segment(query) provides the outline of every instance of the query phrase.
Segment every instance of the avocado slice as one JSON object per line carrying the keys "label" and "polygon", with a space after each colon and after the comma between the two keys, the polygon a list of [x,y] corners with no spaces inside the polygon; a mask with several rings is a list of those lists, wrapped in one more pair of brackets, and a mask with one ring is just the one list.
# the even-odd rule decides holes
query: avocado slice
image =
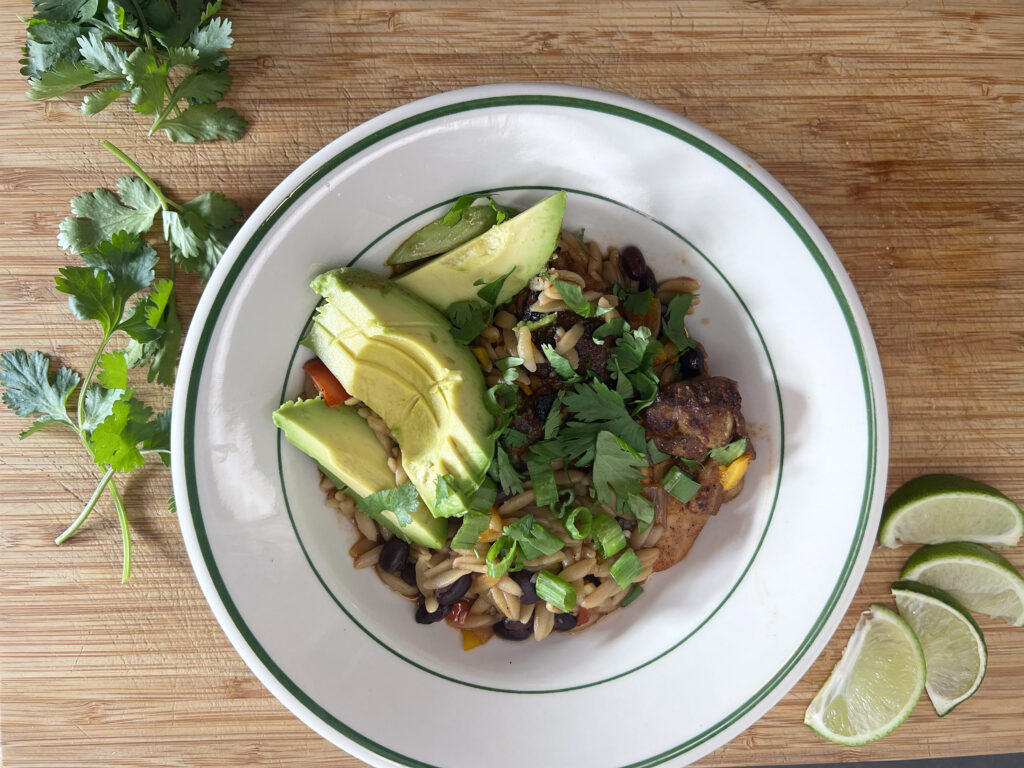
{"label": "avocado slice", "polygon": [[483,480],[494,452],[493,417],[485,408],[485,383],[479,365],[468,349],[452,339],[449,322],[432,307],[388,279],[359,268],[341,268],[317,276],[310,286],[326,299],[317,310],[304,343],[318,355],[349,393],[363,401],[385,421],[402,450],[404,469],[434,516],[444,516],[448,508],[439,509],[436,499],[438,476],[451,474],[459,491],[470,496]]}
{"label": "avocado slice", "polygon": [[[289,442],[315,460],[327,476],[341,489],[360,499],[382,490],[396,487],[394,472],[387,465],[388,456],[372,429],[354,408],[341,405],[331,408],[320,398],[283,403],[273,414],[273,421],[283,432]],[[447,536],[447,521],[435,518],[422,502],[412,514],[412,522],[402,527],[393,513],[387,510],[370,516],[401,538],[436,549],[444,546]]]}
{"label": "avocado slice", "polygon": [[560,232],[566,204],[566,192],[560,191],[510,219],[494,226],[470,241],[395,278],[395,282],[443,312],[454,302],[477,299],[481,284],[490,283],[515,269],[506,279],[496,303],[501,304],[522,290],[533,276],[542,271],[554,252]]}

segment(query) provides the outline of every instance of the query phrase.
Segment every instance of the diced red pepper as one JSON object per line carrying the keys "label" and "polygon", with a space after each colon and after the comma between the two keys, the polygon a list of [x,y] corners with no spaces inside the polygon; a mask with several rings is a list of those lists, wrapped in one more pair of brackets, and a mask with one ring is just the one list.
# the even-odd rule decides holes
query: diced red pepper
{"label": "diced red pepper", "polygon": [[311,379],[329,407],[334,407],[343,403],[350,398],[349,394],[325,364],[318,358],[314,358],[303,365],[303,369]]}
{"label": "diced red pepper", "polygon": [[470,611],[470,604],[468,600],[460,600],[453,604],[448,618],[452,624],[460,625],[464,622]]}
{"label": "diced red pepper", "polygon": [[589,610],[581,606],[578,612],[577,622],[577,626],[581,626],[585,624],[589,621],[590,615]]}

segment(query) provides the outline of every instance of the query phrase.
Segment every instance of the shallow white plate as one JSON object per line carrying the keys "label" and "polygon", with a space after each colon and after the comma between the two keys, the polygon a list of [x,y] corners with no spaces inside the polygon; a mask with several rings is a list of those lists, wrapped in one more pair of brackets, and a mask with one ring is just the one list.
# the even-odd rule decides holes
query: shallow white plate
{"label": "shallow white plate", "polygon": [[[342,748],[375,765],[450,766],[588,765],[592,768],[687,764],[736,736],[780,699],[821,651],[854,594],[871,548],[885,485],[887,425],[881,372],[868,325],[849,280],[821,232],[785,190],[747,157],[715,135],[669,112],[622,96],[564,86],[503,85],[445,93],[391,111],[338,138],[299,167],[260,206],[237,236],[202,297],[186,342],[174,401],[174,487],[183,534],[199,582],[227,636],[267,688],[308,725]],[[355,263],[375,270],[403,238],[469,191],[486,191],[505,204],[524,207],[556,189],[569,190],[566,227],[605,244],[637,244],[660,277],[691,274],[704,285],[690,332],[708,348],[711,371],[738,380],[758,454],[741,497],[712,519],[685,562],[651,580],[642,599],[585,633],[517,644],[498,640],[467,654],[447,625],[417,626],[410,604],[386,589],[370,570],[354,571],[346,551],[354,534],[324,506],[313,464],[279,438],[269,414],[300,389],[302,353],[296,346],[316,301],[307,283],[325,268]]]}

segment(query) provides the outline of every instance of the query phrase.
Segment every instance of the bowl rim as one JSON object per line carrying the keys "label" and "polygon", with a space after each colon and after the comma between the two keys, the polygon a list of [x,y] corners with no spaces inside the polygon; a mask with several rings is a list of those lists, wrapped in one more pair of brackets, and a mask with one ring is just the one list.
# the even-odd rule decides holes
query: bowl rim
{"label": "bowl rim", "polygon": [[187,404],[196,398],[201,378],[193,364],[206,353],[215,325],[208,322],[224,302],[223,287],[233,281],[281,216],[325,175],[376,142],[407,129],[453,115],[489,107],[550,106],[602,112],[660,130],[693,145],[727,167],[758,192],[792,228],[816,262],[840,306],[856,352],[864,390],[868,436],[868,461],[857,529],[846,562],[834,588],[807,636],[777,673],[734,712],[714,726],[672,748],[631,764],[627,768],[658,765],[684,755],[694,760],[732,739],[777,703],[813,663],[841,621],[857,589],[868,560],[883,501],[888,463],[888,421],[882,369],[868,320],[854,288],[839,259],[816,224],[782,185],[736,147],[694,122],[650,103],[606,91],[558,84],[510,83],[454,90],[407,103],[367,121],[327,144],[290,173],[253,212],[236,235],[199,300],[182,351],[172,410],[172,476],[179,521],[191,565],[208,604],[235,650],[272,694],[318,734],[363,760],[428,768],[427,764],[365,737],[330,714],[294,684],[256,640],[230,598],[202,529],[195,479],[191,472],[195,459],[190,423],[186,422]]}

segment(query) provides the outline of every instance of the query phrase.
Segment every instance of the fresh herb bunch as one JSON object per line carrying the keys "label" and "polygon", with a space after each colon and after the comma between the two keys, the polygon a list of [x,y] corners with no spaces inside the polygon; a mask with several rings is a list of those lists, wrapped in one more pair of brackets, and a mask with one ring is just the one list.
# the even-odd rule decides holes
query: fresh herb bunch
{"label": "fresh herb bunch", "polygon": [[221,0],[205,4],[200,0],[33,0],[34,14],[28,23],[21,73],[29,78],[28,99],[41,100],[63,96],[77,89],[99,85],[84,96],[81,110],[86,114],[97,114],[126,93],[136,111],[153,117],[149,135],[162,128],[172,141],[191,142],[241,138],[247,122],[231,108],[216,106],[232,85],[225,52],[232,44],[231,21],[217,16]]}
{"label": "fresh herb bunch", "polygon": [[[154,181],[120,150],[105,141],[105,145],[139,175],[119,179],[117,196],[102,188],[72,199],[73,214],[61,223],[60,244],[81,256],[84,266],[64,266],[55,280],[57,289],[69,296],[69,308],[78,319],[99,322],[101,338],[84,377],[63,365],[51,374],[51,358],[39,351],[14,350],[0,354],[0,383],[3,401],[19,416],[36,418],[20,436],[24,439],[44,427],[56,425],[72,430],[103,474],[96,489],[75,521],[55,541],[60,544],[75,534],[106,490],[110,492],[120,523],[123,545],[122,581],[129,579],[131,564],[131,544],[126,508],[113,476],[138,469],[151,454],[169,465],[170,410],[156,414],[135,396],[129,380],[129,369],[149,365],[148,380],[172,385],[182,326],[175,309],[173,279],[176,266],[207,277],[235,230],[240,210],[235,203],[216,193],[206,193],[181,206],[171,201]],[[160,212],[170,255],[169,278],[156,279],[157,252],[140,237],[152,227],[156,213]],[[129,337],[124,349],[107,351],[111,341],[118,333]],[[67,402],[77,388],[76,406],[70,411]]]}

